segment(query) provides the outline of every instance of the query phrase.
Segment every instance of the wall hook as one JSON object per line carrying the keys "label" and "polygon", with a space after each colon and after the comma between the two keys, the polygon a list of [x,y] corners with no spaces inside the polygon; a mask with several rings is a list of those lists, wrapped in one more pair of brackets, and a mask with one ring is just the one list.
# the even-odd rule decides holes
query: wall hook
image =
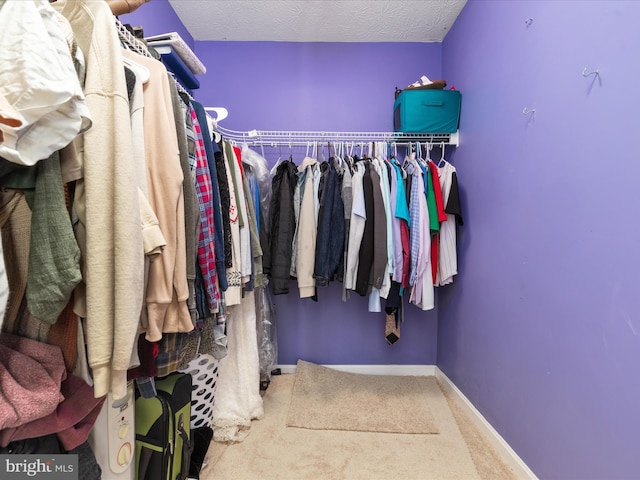
{"label": "wall hook", "polygon": [[530,17],[525,20],[526,27],[528,27],[532,24],[533,20],[534,19]]}
{"label": "wall hook", "polygon": [[536,110],[535,109],[531,109],[527,110],[527,107],[524,107],[522,113],[524,114],[522,115],[527,115],[531,114],[535,115]]}
{"label": "wall hook", "polygon": [[591,72],[587,72],[587,67],[585,67],[582,72],[582,76],[585,77],[587,77],[591,75],[596,75],[594,76],[599,77],[599,69],[595,69],[597,70]]}

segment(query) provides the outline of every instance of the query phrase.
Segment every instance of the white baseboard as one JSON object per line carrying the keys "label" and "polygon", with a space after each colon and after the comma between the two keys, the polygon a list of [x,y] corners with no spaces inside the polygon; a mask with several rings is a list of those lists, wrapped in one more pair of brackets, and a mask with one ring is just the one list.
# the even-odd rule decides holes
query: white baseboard
{"label": "white baseboard", "polygon": [[[402,375],[425,376],[434,376],[436,371],[436,365],[322,365],[328,368],[332,368],[341,371],[362,374],[385,375]],[[291,374],[295,373],[296,365],[278,365],[283,374]]]}
{"label": "white baseboard", "polygon": [[469,416],[479,430],[495,450],[501,457],[512,469],[519,479],[526,479],[537,480],[536,476],[525,463],[468,399],[444,373],[437,367],[435,367],[435,375],[442,387],[449,392],[458,404]]}

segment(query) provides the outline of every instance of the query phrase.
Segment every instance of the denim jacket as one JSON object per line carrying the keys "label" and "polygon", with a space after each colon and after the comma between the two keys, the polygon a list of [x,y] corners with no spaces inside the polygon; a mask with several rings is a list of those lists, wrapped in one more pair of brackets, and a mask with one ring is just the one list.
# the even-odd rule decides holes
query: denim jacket
{"label": "denim jacket", "polygon": [[344,248],[345,225],[344,218],[344,205],[342,200],[339,176],[332,160],[321,164],[322,178],[321,183],[323,187],[320,199],[320,207],[317,232],[314,275],[316,286],[327,286],[331,278],[339,268]]}

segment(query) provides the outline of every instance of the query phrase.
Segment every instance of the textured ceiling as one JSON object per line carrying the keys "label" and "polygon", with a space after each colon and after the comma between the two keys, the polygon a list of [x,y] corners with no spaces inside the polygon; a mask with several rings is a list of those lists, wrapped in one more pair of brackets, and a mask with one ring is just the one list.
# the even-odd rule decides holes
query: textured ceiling
{"label": "textured ceiling", "polygon": [[168,0],[195,41],[281,41],[304,42],[441,42],[444,38],[465,4],[465,0]]}

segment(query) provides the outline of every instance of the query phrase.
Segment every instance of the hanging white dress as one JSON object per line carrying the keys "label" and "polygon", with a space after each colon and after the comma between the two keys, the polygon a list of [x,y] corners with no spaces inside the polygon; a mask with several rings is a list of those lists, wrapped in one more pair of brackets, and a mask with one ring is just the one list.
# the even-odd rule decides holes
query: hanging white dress
{"label": "hanging white dress", "polygon": [[215,402],[213,410],[212,428],[214,432],[214,440],[220,442],[242,442],[249,433],[252,419],[262,419],[264,414],[262,398],[259,389],[260,383],[259,362],[257,342],[255,300],[253,291],[246,291],[240,305],[227,307],[227,315],[228,355],[220,360],[218,374]]}

